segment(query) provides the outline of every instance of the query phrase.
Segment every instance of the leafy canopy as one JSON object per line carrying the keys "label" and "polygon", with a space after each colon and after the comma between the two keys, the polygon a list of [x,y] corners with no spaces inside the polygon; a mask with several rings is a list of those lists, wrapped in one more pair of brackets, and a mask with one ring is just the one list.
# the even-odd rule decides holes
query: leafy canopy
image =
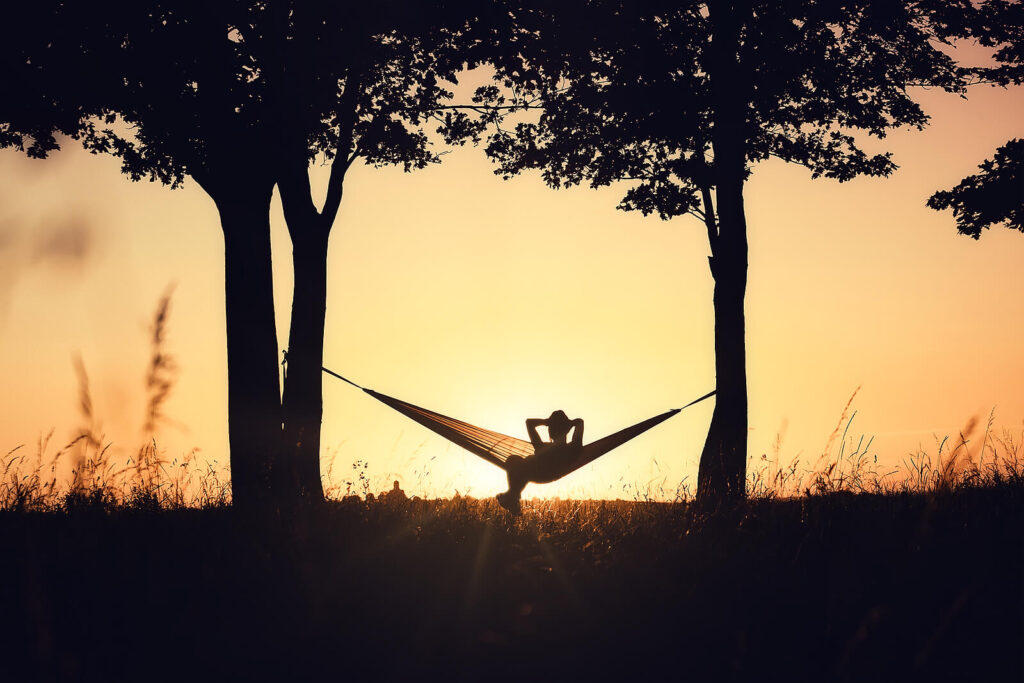
{"label": "leafy canopy", "polygon": [[979,240],[982,230],[994,225],[1005,223],[1009,228],[1024,232],[1024,140],[1013,139],[997,149],[994,158],[986,160],[979,166],[981,172],[967,177],[951,190],[936,192],[928,201],[928,206],[937,210],[952,209],[956,220],[958,232]]}
{"label": "leafy canopy", "polygon": [[[1003,223],[1010,228],[1024,232],[1024,140],[1013,139],[996,149],[994,157],[980,164],[981,172],[964,178],[958,185],[948,190],[936,192],[928,199],[928,206],[937,210],[952,209],[959,232],[979,240],[982,231],[990,226]],[[987,0],[980,6],[979,15],[980,19],[969,27],[969,36],[981,45],[992,49],[993,65],[972,69],[983,82],[1005,87],[1024,84],[1024,4],[1018,1],[998,0]]]}
{"label": "leafy canopy", "polygon": [[[124,172],[134,180],[145,178],[177,187],[188,174],[209,190],[220,186],[229,172],[271,174],[279,158],[301,145],[305,159],[338,153],[376,165],[398,164],[408,171],[439,160],[430,148],[426,126],[443,129],[446,138],[458,142],[472,134],[468,116],[458,111],[441,118],[439,104],[452,96],[444,83],[453,79],[462,62],[444,59],[445,41],[453,41],[464,18],[457,3],[422,3],[394,0],[363,4],[236,0],[119,3],[76,12],[75,4],[52,3],[48,14],[39,11],[26,18],[27,36],[20,44],[3,48],[4,65],[32,64],[8,72],[9,90],[37,97],[22,97],[17,110],[0,111],[0,141],[5,145],[24,146],[28,135],[31,153],[40,155],[57,146],[44,130],[29,125],[39,110],[55,103],[70,116],[42,118],[53,129],[78,134],[87,126],[83,140],[91,151],[121,157]],[[56,55],[50,44],[50,33],[72,36],[72,43]],[[39,78],[36,62],[48,56],[46,79]],[[444,21],[455,28],[442,34],[438,28]]]}
{"label": "leafy canopy", "polygon": [[[487,151],[499,164],[497,172],[507,177],[527,169],[538,169],[553,188],[586,182],[595,187],[621,180],[635,180],[619,207],[668,218],[688,212],[701,216],[702,191],[713,185],[714,127],[722,105],[715,88],[729,90],[742,131],[747,174],[754,163],[773,157],[808,167],[812,175],[845,181],[859,175],[889,175],[896,167],[889,153],[869,153],[858,134],[883,139],[889,130],[900,126],[923,127],[929,119],[910,94],[914,85],[931,85],[962,93],[970,77],[941,49],[957,36],[972,9],[969,0],[902,2],[759,1],[736,4],[749,8],[735,44],[720,46],[737,64],[727,83],[715,66],[715,3],[658,1],[645,3],[607,0],[579,0],[569,9],[516,5],[520,29],[510,38],[518,50],[495,60],[499,81],[514,92],[513,101],[543,100],[544,108],[538,119],[490,135]],[[477,93],[493,105],[505,104],[497,88]]]}
{"label": "leafy canopy", "polygon": [[83,27],[88,27],[93,16],[92,9],[81,3],[64,4],[58,0],[40,0],[32,3],[17,3],[5,9],[5,33],[0,47],[0,148],[13,148],[35,158],[44,158],[59,148],[59,135],[76,139],[89,138],[95,134],[96,117],[104,111],[93,87],[97,74],[91,67],[98,58],[98,46],[82,43]]}

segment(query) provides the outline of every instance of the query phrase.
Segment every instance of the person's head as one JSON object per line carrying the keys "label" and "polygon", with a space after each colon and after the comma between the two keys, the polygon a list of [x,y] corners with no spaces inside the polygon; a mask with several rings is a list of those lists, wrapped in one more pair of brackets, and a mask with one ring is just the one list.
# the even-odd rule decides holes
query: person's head
{"label": "person's head", "polygon": [[572,426],[572,422],[562,410],[556,410],[550,416],[547,421],[549,435],[552,441],[564,441]]}

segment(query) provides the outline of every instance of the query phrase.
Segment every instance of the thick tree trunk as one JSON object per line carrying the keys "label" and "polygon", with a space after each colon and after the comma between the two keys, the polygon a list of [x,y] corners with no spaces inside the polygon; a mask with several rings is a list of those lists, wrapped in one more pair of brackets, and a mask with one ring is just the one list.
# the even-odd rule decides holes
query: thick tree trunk
{"label": "thick tree trunk", "polygon": [[730,202],[722,202],[722,191],[719,187],[720,208],[719,219],[723,234],[735,231],[743,237],[734,244],[721,243],[711,262],[715,285],[714,289],[716,393],[716,403],[711,423],[700,461],[698,476],[698,500],[712,503],[740,500],[745,494],[748,419],[747,400],[744,303],[747,274],[747,256],[742,198],[741,193]]}
{"label": "thick tree trunk", "polygon": [[284,427],[285,459],[281,464],[281,476],[294,482],[298,496],[312,502],[323,501],[323,493],[319,459],[322,416],[322,372],[327,289],[327,253],[329,230],[322,229],[317,219],[301,226],[289,225],[293,246],[294,287],[284,399],[285,423]]}
{"label": "thick tree trunk", "polygon": [[271,492],[270,469],[279,449],[281,430],[281,405],[272,275],[269,211],[273,183],[252,183],[247,186],[217,193],[214,199],[220,214],[225,246],[225,280],[228,370],[229,438],[233,501],[235,506],[248,510],[273,504],[277,494]]}
{"label": "thick tree trunk", "polygon": [[714,505],[742,499],[745,495],[748,420],[747,405],[744,304],[747,278],[747,229],[743,204],[743,186],[746,168],[746,151],[748,87],[739,59],[741,29],[750,11],[748,4],[724,2],[710,5],[713,33],[709,73],[711,80],[714,109],[711,141],[714,153],[713,174],[718,210],[718,235],[712,239],[711,271],[715,281],[714,295],[716,375],[716,405],[699,465],[698,480],[698,502]]}

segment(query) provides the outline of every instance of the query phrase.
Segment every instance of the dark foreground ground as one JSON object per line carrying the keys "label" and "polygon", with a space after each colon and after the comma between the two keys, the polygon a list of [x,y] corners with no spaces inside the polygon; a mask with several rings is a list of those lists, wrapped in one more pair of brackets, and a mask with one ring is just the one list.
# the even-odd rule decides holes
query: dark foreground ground
{"label": "dark foreground ground", "polygon": [[0,513],[0,675],[5,679],[113,680],[275,679],[528,679],[1016,680],[1024,678],[1024,536],[1022,530],[1024,488],[1017,484],[937,495],[833,496],[750,504],[740,512],[699,519],[685,504],[538,502],[517,522],[506,517],[491,501],[349,501],[267,532],[244,524],[229,510],[77,509],[59,513]]}

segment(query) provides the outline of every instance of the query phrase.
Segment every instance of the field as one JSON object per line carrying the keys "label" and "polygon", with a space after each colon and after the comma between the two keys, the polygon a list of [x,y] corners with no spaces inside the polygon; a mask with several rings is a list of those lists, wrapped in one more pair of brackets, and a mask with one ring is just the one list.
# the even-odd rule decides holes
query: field
{"label": "field", "polygon": [[1024,610],[1023,481],[1011,476],[923,491],[877,493],[825,492],[789,499],[756,498],[737,510],[700,513],[692,503],[527,501],[522,518],[510,518],[490,499],[419,500],[399,494],[332,501],[325,509],[256,523],[238,518],[229,506],[211,503],[202,509],[168,506],[146,495],[117,503],[98,494],[69,496],[50,508],[10,506],[0,514],[0,621],[4,646],[0,675],[3,679],[74,680],[317,679],[578,680],[1021,680]]}
{"label": "field", "polygon": [[935,451],[908,454],[896,468],[881,467],[868,439],[850,437],[851,405],[847,405],[819,458],[780,466],[778,449],[749,462],[748,501],[735,509],[699,509],[683,485],[664,503],[635,488],[627,501],[526,500],[522,517],[510,517],[491,499],[456,498],[425,500],[396,491],[377,495],[359,460],[347,481],[336,480],[325,463],[328,503],[322,508],[249,520],[232,509],[228,475],[188,455],[169,460],[155,442],[164,400],[173,383],[173,365],[162,347],[167,298],[163,299],[154,322],[144,443],[127,459],[98,433],[84,366],[79,362],[80,435],[57,449],[49,436],[0,457],[0,680],[910,680],[1024,680],[1024,433],[992,430],[993,420],[970,419],[958,437],[937,441]]}

